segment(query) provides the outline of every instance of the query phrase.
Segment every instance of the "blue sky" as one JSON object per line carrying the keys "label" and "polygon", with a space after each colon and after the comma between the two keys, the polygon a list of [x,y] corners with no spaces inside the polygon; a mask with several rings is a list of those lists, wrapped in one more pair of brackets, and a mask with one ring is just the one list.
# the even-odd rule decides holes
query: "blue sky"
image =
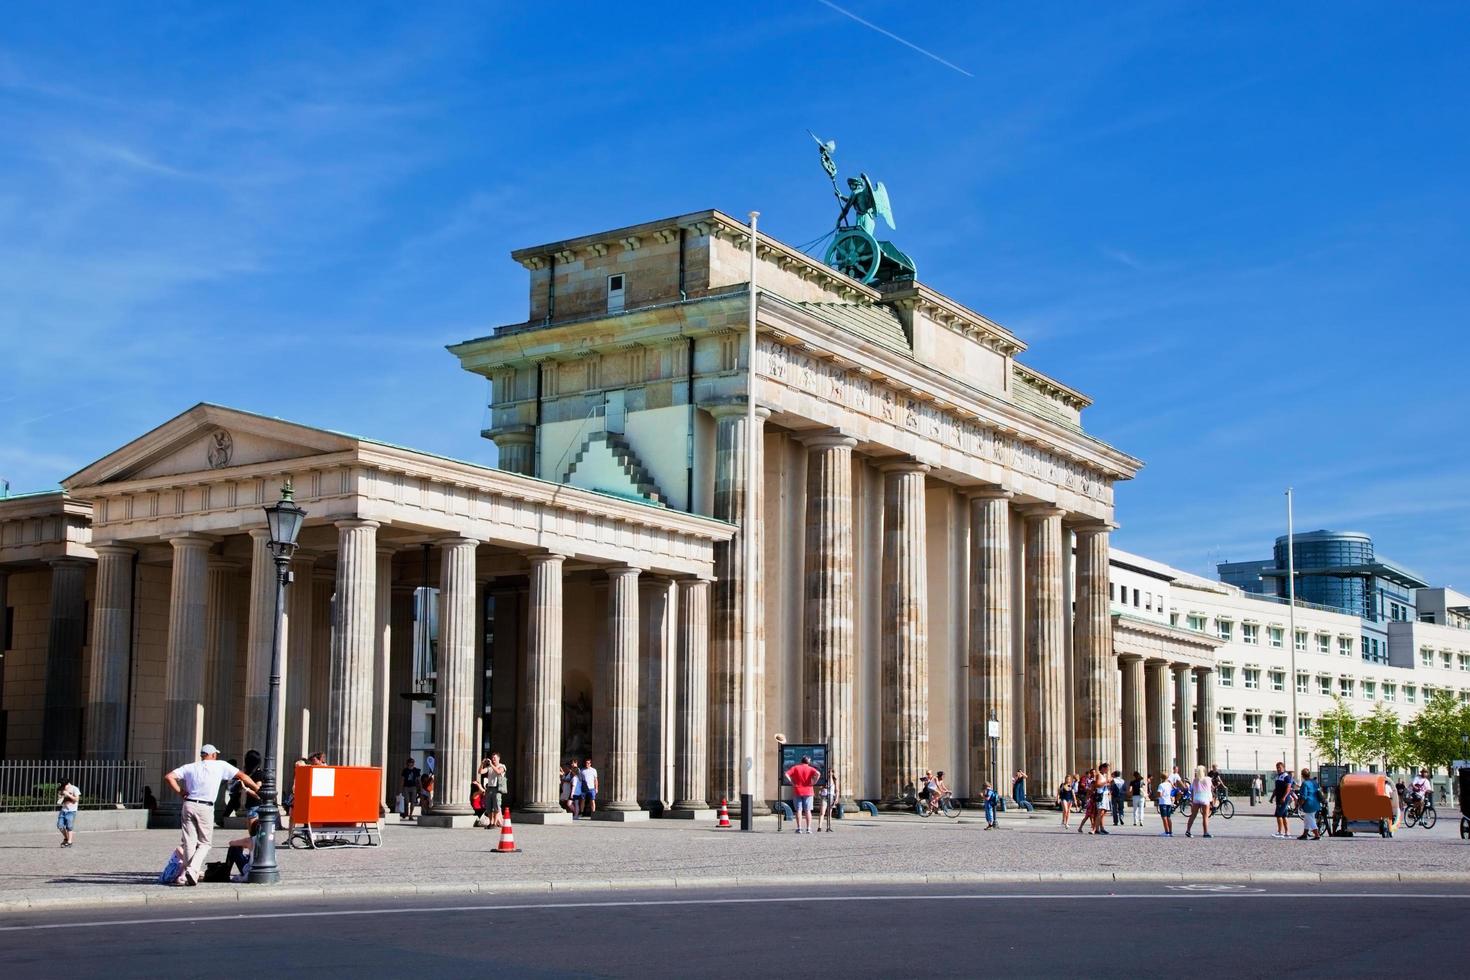
{"label": "blue sky", "polygon": [[493,449],[478,437],[486,392],[441,347],[526,316],[525,273],[507,258],[511,248],[707,207],[763,213],[762,230],[797,244],[829,229],[834,209],[806,128],[839,141],[838,163],[886,181],[900,229],[893,235],[929,284],[1010,327],[1031,346],[1024,360],[1095,397],[1087,428],[1149,463],[1139,480],[1119,486],[1117,544],[1195,571],[1265,554],[1284,523],[1283,487],[1296,485],[1298,526],[1366,529],[1384,553],[1438,581],[1470,588],[1470,456],[1466,452],[1470,207],[1467,173],[1470,9],[1461,5],[933,4],[845,0],[841,8],[935,55],[929,57],[817,0],[770,4],[491,5],[161,4],[151,7],[9,4],[0,43],[0,470],[16,491],[40,489],[202,399],[488,462]]}

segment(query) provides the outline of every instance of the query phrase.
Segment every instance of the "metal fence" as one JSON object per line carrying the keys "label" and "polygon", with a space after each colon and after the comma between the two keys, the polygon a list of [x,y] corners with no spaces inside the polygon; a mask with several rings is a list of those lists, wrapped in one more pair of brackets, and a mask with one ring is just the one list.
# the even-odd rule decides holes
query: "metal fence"
{"label": "metal fence", "polygon": [[79,806],[83,809],[117,809],[142,807],[145,764],[138,762],[46,760],[42,761],[0,760],[0,812],[43,811],[56,809],[60,784],[64,778],[78,787],[81,793]]}

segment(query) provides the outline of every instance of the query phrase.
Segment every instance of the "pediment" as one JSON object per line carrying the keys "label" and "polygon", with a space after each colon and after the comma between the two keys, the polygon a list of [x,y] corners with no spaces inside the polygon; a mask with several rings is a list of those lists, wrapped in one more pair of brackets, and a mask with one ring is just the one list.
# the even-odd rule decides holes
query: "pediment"
{"label": "pediment", "polygon": [[111,453],[62,482],[70,491],[103,484],[211,472],[345,451],[358,446],[358,441],[350,436],[215,405],[200,404]]}

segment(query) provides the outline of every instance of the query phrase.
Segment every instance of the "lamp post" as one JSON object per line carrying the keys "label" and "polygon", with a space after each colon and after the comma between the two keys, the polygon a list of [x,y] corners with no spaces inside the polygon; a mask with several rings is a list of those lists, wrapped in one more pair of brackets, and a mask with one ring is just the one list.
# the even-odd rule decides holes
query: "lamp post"
{"label": "lamp post", "polygon": [[1002,809],[1004,809],[1004,795],[999,793],[998,770],[998,749],[1000,726],[994,710],[991,710],[988,721],[987,730],[990,746],[990,757],[992,778],[991,783],[1002,803]]}
{"label": "lamp post", "polygon": [[290,561],[297,547],[297,539],[306,512],[294,502],[292,485],[288,479],[282,487],[280,500],[264,508],[269,530],[268,548],[276,565],[277,584],[267,719],[267,737],[261,793],[262,803],[258,812],[260,826],[254,840],[251,868],[247,879],[249,883],[277,884],[280,878],[276,857],[275,836],[280,823],[277,801],[277,769],[276,748],[280,723],[280,697],[285,601],[285,587],[291,582]]}

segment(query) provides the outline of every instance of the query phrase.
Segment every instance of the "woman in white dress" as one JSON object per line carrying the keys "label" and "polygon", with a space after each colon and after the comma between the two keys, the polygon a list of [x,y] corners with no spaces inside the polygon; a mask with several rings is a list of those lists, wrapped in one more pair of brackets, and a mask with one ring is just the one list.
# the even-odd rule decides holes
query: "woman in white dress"
{"label": "woman in white dress", "polygon": [[1191,810],[1186,827],[1186,837],[1192,837],[1191,831],[1197,816],[1201,819],[1204,838],[1211,838],[1208,828],[1209,815],[1213,802],[1213,784],[1204,766],[1200,765],[1195,768],[1191,786]]}

